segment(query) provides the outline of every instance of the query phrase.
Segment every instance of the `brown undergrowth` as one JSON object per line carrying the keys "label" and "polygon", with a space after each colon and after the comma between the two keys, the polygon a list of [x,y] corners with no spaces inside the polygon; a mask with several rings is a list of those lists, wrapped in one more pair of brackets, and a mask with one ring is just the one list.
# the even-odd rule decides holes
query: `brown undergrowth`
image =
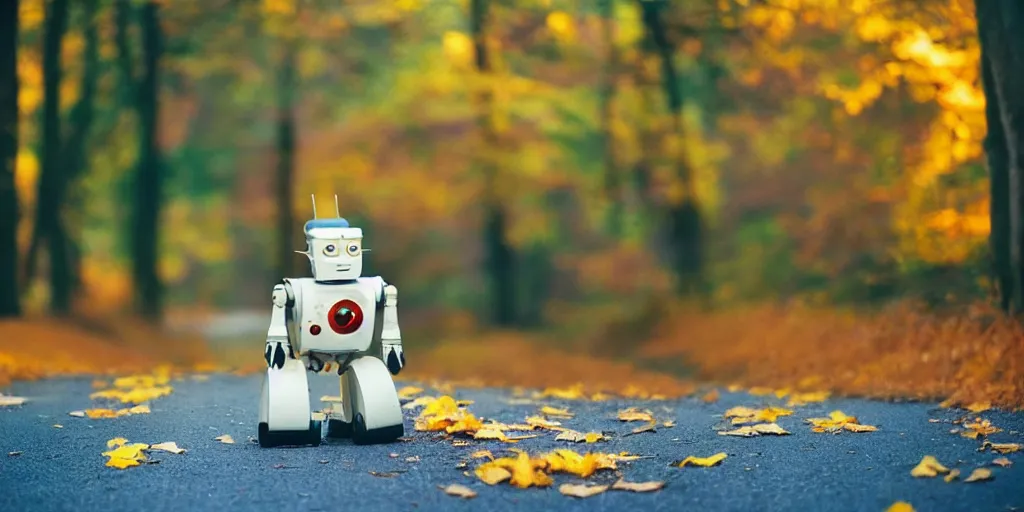
{"label": "brown undergrowth", "polygon": [[698,312],[678,308],[656,336],[638,350],[641,358],[661,361],[675,359],[697,366],[697,378],[723,383],[809,390],[827,389],[839,394],[877,398],[910,398],[948,400],[946,404],[959,405],[988,402],[995,406],[1014,409],[1024,407],[1024,327],[985,306],[970,306],[953,315],[930,314],[915,306],[903,304],[872,314],[799,306],[756,306],[724,312]]}
{"label": "brown undergrowth", "polygon": [[0,321],[0,385],[5,385],[14,380],[30,380],[55,376],[108,375],[145,372],[158,365],[168,365],[191,369],[211,366],[215,359],[203,340],[169,336],[135,321],[121,319],[117,320],[96,319],[82,320],[30,319]]}

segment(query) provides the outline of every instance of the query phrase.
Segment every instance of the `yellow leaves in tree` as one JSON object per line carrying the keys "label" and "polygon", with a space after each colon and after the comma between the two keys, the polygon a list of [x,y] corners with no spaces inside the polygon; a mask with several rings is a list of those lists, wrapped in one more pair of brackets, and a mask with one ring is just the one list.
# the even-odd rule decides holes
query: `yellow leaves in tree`
{"label": "yellow leaves in tree", "polygon": [[575,37],[575,26],[572,16],[567,13],[560,11],[554,11],[549,13],[546,19],[546,24],[549,31],[561,42],[571,42]]}
{"label": "yellow leaves in tree", "polygon": [[443,51],[446,58],[453,64],[462,67],[471,67],[475,56],[475,49],[473,41],[467,34],[455,31],[448,31],[443,34],[442,43]]}
{"label": "yellow leaves in tree", "polygon": [[934,456],[926,455],[922,459],[911,471],[911,475],[917,478],[929,478],[937,476],[939,474],[944,474],[949,473],[950,470],[941,464]]}
{"label": "yellow leaves in tree", "polygon": [[709,467],[717,465],[727,458],[727,455],[724,451],[707,457],[688,456],[677,464],[678,467],[692,466],[705,467]]}
{"label": "yellow leaves in tree", "polygon": [[829,418],[809,418],[805,420],[808,423],[812,424],[812,431],[820,433],[837,433],[843,430],[857,433],[878,431],[876,426],[866,425],[859,424],[857,418],[852,416],[848,416],[841,411],[837,410],[830,413]]}

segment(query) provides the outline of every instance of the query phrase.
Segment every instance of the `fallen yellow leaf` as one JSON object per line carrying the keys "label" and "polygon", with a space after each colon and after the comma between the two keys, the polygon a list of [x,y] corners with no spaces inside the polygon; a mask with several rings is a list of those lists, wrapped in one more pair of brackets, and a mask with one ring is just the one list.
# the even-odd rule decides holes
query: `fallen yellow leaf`
{"label": "fallen yellow leaf", "polygon": [[564,441],[594,443],[606,439],[603,434],[595,432],[585,433],[573,430],[564,430],[555,437],[555,440]]}
{"label": "fallen yellow leaf", "polygon": [[878,430],[877,427],[869,425],[863,425],[855,423],[846,423],[842,425],[845,430],[857,433],[868,432],[873,432]]}
{"label": "fallen yellow leaf", "polygon": [[976,439],[980,436],[986,436],[1003,431],[1001,430],[1003,429],[993,426],[989,420],[979,418],[978,420],[963,424],[963,427],[970,430],[960,434],[964,437]]}
{"label": "fallen yellow leaf", "polygon": [[631,421],[635,421],[654,422],[655,420],[652,413],[647,410],[642,410],[635,407],[631,407],[620,411],[619,411],[617,416],[620,421],[630,422]]}
{"label": "fallen yellow leaf", "polygon": [[991,470],[984,468],[975,468],[972,472],[964,481],[964,483],[970,483],[984,481],[993,479]]}
{"label": "fallen yellow leaf", "polygon": [[488,465],[491,463],[487,463],[476,468],[475,473],[478,478],[489,485],[495,485],[510,479],[512,475],[511,472],[503,467],[496,465]]}
{"label": "fallen yellow leaf", "polygon": [[622,490],[636,492],[649,492],[659,490],[664,487],[665,483],[660,481],[636,482],[627,482],[619,478],[611,487],[612,490]]}
{"label": "fallen yellow leaf", "polygon": [[488,458],[492,460],[495,458],[489,450],[480,450],[472,453],[470,456],[472,458]]}
{"label": "fallen yellow leaf", "polygon": [[994,443],[986,441],[982,446],[982,450],[987,448],[1002,454],[1007,454],[1016,452],[1021,450],[1022,445],[1017,443]]}
{"label": "fallen yellow leaf", "polygon": [[940,474],[948,473],[950,470],[941,464],[934,456],[926,455],[922,459],[911,471],[911,475],[919,478],[934,477]]}
{"label": "fallen yellow leaf", "polygon": [[126,444],[128,440],[122,437],[119,437],[108,440],[106,444],[108,448],[112,448]]}
{"label": "fallen yellow leaf", "polygon": [[595,485],[589,486],[585,484],[561,484],[558,489],[561,494],[573,497],[584,498],[603,493],[609,489],[609,485]]}
{"label": "fallen yellow leaf", "polygon": [[727,453],[721,452],[708,457],[703,457],[687,456],[685,459],[678,463],[678,467],[684,467],[688,465],[706,467],[715,466],[727,458]]}
{"label": "fallen yellow leaf", "polygon": [[181,454],[186,452],[186,450],[182,449],[177,446],[176,442],[165,442],[151,445],[149,449],[154,450],[164,451],[176,454]]}
{"label": "fallen yellow leaf", "polygon": [[68,415],[75,417],[85,417],[87,412],[83,411],[72,411],[68,413],[70,414]]}
{"label": "fallen yellow leaf", "polygon": [[997,465],[1003,467],[1009,467],[1013,464],[1012,463],[1008,458],[1004,457],[1000,457],[993,460],[991,464]]}
{"label": "fallen yellow leaf", "polygon": [[662,423],[663,427],[670,428],[675,426],[675,422],[671,420],[668,420]]}
{"label": "fallen yellow leaf", "polygon": [[446,487],[439,486],[446,494],[468,499],[477,496],[477,493],[464,485],[456,484],[451,484]]}
{"label": "fallen yellow leaf", "polygon": [[569,409],[550,407],[552,406],[543,406],[540,410],[541,414],[548,417],[567,418],[571,418],[575,415],[567,410]]}
{"label": "fallen yellow leaf", "polygon": [[778,424],[771,423],[765,424],[758,424],[750,426],[745,426],[729,431],[722,431],[717,434],[721,435],[743,437],[752,437],[760,435],[789,435],[789,432],[781,428]]}
{"label": "fallen yellow leaf", "polygon": [[964,408],[971,412],[976,413],[980,413],[988,410],[992,408],[991,402],[976,402],[966,405]]}
{"label": "fallen yellow leaf", "polygon": [[945,482],[949,483],[958,478],[960,474],[960,473],[959,469],[952,469],[944,478]]}
{"label": "fallen yellow leaf", "polygon": [[732,418],[732,423],[736,425],[755,423],[773,423],[777,421],[778,417],[792,415],[792,410],[776,407],[769,407],[758,410],[747,407],[740,406],[731,408],[725,412],[724,416],[728,418]]}
{"label": "fallen yellow leaf", "polygon": [[215,438],[215,440],[222,442],[220,443],[229,444],[234,444],[235,442],[231,436],[227,434],[225,434]]}
{"label": "fallen yellow leaf", "polygon": [[868,432],[877,431],[877,427],[859,424],[858,419],[854,416],[849,416],[841,411],[837,410],[830,413],[829,418],[809,418],[804,421],[813,425],[811,431],[821,433],[837,433],[842,430],[846,430],[852,432]]}
{"label": "fallen yellow leaf", "polygon": [[405,386],[398,390],[398,396],[400,400],[405,400],[410,399],[416,395],[420,394],[424,391],[422,388],[413,386]]}
{"label": "fallen yellow leaf", "polygon": [[24,404],[27,400],[27,398],[0,394],[0,407],[13,406],[19,406]]}
{"label": "fallen yellow leaf", "polygon": [[526,424],[534,427],[552,430],[561,430],[560,426],[560,422],[549,420],[541,416],[530,416],[524,420]]}
{"label": "fallen yellow leaf", "polygon": [[894,503],[886,509],[886,512],[916,512],[912,505],[903,501],[899,501]]}

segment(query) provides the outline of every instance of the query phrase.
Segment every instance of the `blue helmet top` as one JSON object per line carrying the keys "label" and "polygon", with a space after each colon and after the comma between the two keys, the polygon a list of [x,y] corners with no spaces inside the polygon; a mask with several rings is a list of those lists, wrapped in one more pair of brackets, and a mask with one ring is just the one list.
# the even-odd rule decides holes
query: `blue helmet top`
{"label": "blue helmet top", "polygon": [[313,219],[306,222],[304,226],[304,232],[309,233],[311,229],[320,228],[346,228],[350,227],[348,222],[346,219],[338,217],[339,218],[333,218]]}

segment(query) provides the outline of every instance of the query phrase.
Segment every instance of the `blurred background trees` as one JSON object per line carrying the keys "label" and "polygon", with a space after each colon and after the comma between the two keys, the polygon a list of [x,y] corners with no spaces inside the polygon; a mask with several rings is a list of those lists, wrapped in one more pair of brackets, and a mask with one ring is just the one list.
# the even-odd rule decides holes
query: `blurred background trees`
{"label": "blurred background trees", "polygon": [[[1013,0],[993,1],[977,14],[970,0],[911,2],[800,0],[713,0],[686,2],[639,0],[418,0],[329,2],[317,0],[229,0],[158,2],[127,0],[20,0],[17,31],[3,26],[0,48],[0,125],[10,127],[15,96],[21,125],[2,134],[1,236],[18,244],[0,242],[3,276],[17,275],[21,288],[3,287],[0,313],[17,314],[16,295],[27,311],[84,314],[127,307],[156,322],[163,310],[265,308],[270,284],[284,274],[307,274],[299,225],[311,215],[308,195],[339,196],[342,214],[366,231],[367,271],[398,283],[409,321],[439,329],[552,326],[580,332],[611,324],[646,325],[676,298],[715,307],[751,301],[790,300],[868,305],[906,297],[955,304],[1001,294],[1004,309],[1020,309],[1022,231],[1018,179],[1021,167],[1020,99],[1007,91],[1022,90],[1021,9]],[[17,84],[12,79],[13,35],[17,34]]]}

